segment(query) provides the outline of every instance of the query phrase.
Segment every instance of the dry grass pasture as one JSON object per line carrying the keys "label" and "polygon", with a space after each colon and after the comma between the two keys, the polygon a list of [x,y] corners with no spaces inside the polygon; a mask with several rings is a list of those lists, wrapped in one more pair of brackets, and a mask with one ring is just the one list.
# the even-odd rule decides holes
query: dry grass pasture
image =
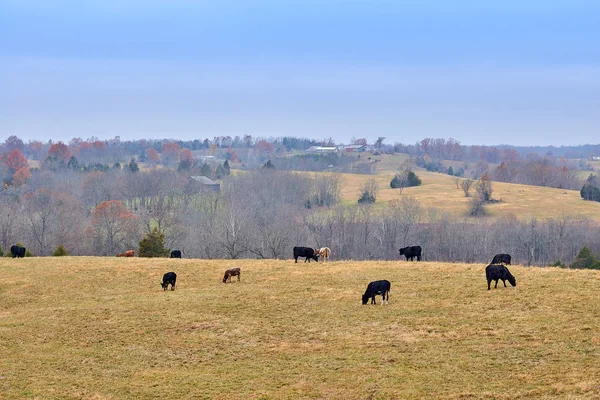
{"label": "dry grass pasture", "polygon": [[[374,178],[378,183],[380,190],[375,206],[380,209],[385,208],[385,204],[392,200],[399,200],[403,196],[411,196],[417,199],[422,206],[428,208],[435,208],[441,211],[448,212],[456,216],[466,216],[470,199],[465,197],[462,189],[457,189],[453,177],[445,174],[429,172],[419,168],[413,169],[422,181],[422,186],[405,188],[401,195],[398,189],[392,189],[389,184],[402,163],[407,157],[403,155],[382,155],[375,157],[382,160],[377,164],[377,173],[373,175],[349,174],[341,174],[343,181],[341,192],[343,201],[348,204],[355,204],[360,196],[360,189],[367,180]],[[567,215],[577,218],[600,221],[600,203],[582,200],[579,190],[569,190],[500,182],[492,182],[493,192],[492,197],[503,202],[486,205],[491,218],[496,218],[512,214],[521,219],[526,220],[535,217],[542,220]],[[476,193],[473,187],[472,193]]]}
{"label": "dry grass pasture", "polygon": [[[366,262],[294,263],[290,260],[212,260],[79,257],[0,259],[0,398],[5,399],[346,399],[600,399],[600,272],[511,266],[518,286],[487,290],[483,265],[413,262]],[[361,305],[360,298],[369,281],[388,278],[392,283],[389,305]],[[178,274],[177,290],[163,292],[159,285],[162,275],[170,270]],[[242,267],[241,283],[221,284],[223,270],[235,266]]]}

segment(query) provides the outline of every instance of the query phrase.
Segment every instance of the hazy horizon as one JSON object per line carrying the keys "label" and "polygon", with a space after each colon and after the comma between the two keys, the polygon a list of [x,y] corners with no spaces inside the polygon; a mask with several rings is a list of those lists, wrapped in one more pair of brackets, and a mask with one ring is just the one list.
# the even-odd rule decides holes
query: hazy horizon
{"label": "hazy horizon", "polygon": [[72,138],[96,136],[104,140],[119,135],[123,140],[175,138],[183,140],[250,134],[256,137],[293,136],[349,142],[351,137],[366,137],[370,142],[383,135],[386,143],[412,143],[425,137],[451,137],[465,144],[544,146],[595,144],[600,143],[600,53],[595,51],[600,34],[600,5],[592,1],[556,1],[550,4],[540,2],[492,1],[482,4],[468,0],[287,2],[261,1],[246,5],[231,1],[199,5],[192,1],[90,1],[83,5],[75,1],[4,0],[0,6],[0,136],[16,135],[25,140],[68,140]]}

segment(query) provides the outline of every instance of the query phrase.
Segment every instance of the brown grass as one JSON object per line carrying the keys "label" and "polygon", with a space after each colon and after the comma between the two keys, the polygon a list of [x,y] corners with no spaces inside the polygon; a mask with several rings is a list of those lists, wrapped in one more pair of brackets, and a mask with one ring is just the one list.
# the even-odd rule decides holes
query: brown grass
{"label": "brown grass", "polygon": [[[368,179],[375,178],[379,185],[380,192],[377,198],[376,207],[383,210],[388,202],[406,196],[415,197],[425,208],[435,208],[441,211],[450,213],[456,216],[466,216],[468,211],[470,198],[464,197],[464,193],[461,189],[457,189],[452,177],[445,174],[428,172],[420,168],[415,169],[416,174],[422,179],[422,186],[405,188],[401,195],[398,189],[390,189],[390,182],[406,157],[402,155],[383,155],[374,157],[382,160],[377,165],[377,175],[341,174],[343,181],[341,194],[344,202],[348,204],[355,204],[360,196],[360,188]],[[600,202],[584,201],[581,197],[579,191],[499,182],[492,182],[493,192],[492,198],[503,202],[486,205],[486,208],[493,219],[513,214],[519,219],[526,220],[536,217],[543,220],[567,215],[577,218],[600,221]],[[471,192],[475,193],[474,187]]]}
{"label": "brown grass", "polygon": [[[153,398],[238,399],[600,399],[600,315],[599,300],[600,272],[510,267],[519,286],[487,290],[483,265],[395,262],[361,262],[301,263],[273,260],[182,260],[130,258],[62,257],[58,258],[0,259],[0,399],[148,399]],[[387,279],[393,282],[389,306],[361,306],[360,298],[369,280]],[[178,272],[178,290],[162,292],[159,282],[166,271]],[[242,268],[242,283],[221,284],[223,270],[237,265]]]}

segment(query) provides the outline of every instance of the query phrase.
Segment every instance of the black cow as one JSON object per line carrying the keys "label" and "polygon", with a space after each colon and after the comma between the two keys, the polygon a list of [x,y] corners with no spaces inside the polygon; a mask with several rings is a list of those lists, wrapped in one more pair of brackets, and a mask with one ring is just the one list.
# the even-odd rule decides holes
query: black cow
{"label": "black cow", "polygon": [[391,283],[386,280],[380,280],[378,281],[374,281],[369,284],[365,292],[362,297],[362,304],[365,305],[368,303],[369,298],[372,300],[370,304],[376,304],[375,295],[382,295],[382,304],[383,306],[386,302],[389,303],[389,292],[391,288]]}
{"label": "black cow", "polygon": [[491,264],[503,264],[510,265],[511,263],[511,256],[508,254],[498,254],[494,256],[492,261]]}
{"label": "black cow", "polygon": [[170,258],[182,258],[182,254],[181,250],[172,250],[170,253]]}
{"label": "black cow", "polygon": [[163,278],[163,282],[161,284],[162,289],[163,287],[163,291],[167,290],[169,284],[171,284],[171,290],[173,291],[175,290],[177,274],[173,272],[169,272],[164,274]]}
{"label": "black cow", "polygon": [[495,280],[495,288],[497,288],[498,280],[502,280],[506,288],[506,281],[507,279],[512,286],[516,286],[516,279],[510,272],[506,266],[494,264],[491,264],[486,267],[486,277],[488,285],[488,290],[490,290],[490,285],[492,280]]}
{"label": "black cow", "polygon": [[407,262],[410,257],[410,261],[413,261],[413,257],[417,257],[417,261],[421,261],[421,256],[422,248],[419,246],[408,246],[410,247],[406,247],[399,249],[400,256],[401,255],[405,255]]}
{"label": "black cow", "polygon": [[26,248],[21,246],[13,245],[10,249],[12,256],[12,258],[24,258],[25,256]]}
{"label": "black cow", "polygon": [[293,250],[295,262],[297,263],[297,259],[300,257],[306,257],[305,262],[308,261],[309,263],[311,258],[318,262],[318,259],[319,255],[313,248],[305,247],[294,247]]}

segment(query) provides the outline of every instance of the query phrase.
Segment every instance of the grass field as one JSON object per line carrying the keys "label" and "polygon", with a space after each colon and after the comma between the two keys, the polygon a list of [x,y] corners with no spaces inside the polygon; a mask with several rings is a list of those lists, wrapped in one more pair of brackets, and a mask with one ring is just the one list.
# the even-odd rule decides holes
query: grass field
{"label": "grass field", "polygon": [[[403,196],[411,196],[416,198],[424,208],[433,208],[450,213],[456,216],[466,216],[468,210],[470,198],[464,197],[464,192],[457,188],[452,176],[438,173],[428,172],[420,168],[415,168],[415,172],[422,181],[422,186],[405,188],[401,195],[398,189],[390,189],[390,182],[406,157],[402,155],[382,155],[377,157],[382,160],[377,165],[377,174],[373,175],[347,174],[341,174],[343,181],[341,193],[343,201],[347,204],[355,204],[360,196],[360,189],[367,180],[373,178],[378,182],[380,190],[375,207],[383,209],[390,200],[399,199]],[[535,217],[542,219],[554,218],[567,215],[577,218],[600,221],[600,202],[584,201],[581,197],[579,191],[499,182],[492,182],[493,193],[491,198],[503,201],[486,206],[490,217],[495,218],[512,214],[521,219],[529,219]],[[472,193],[476,193],[473,187]]]}
{"label": "grass field", "polygon": [[[0,259],[0,399],[151,399],[155,398],[230,399],[600,399],[600,273],[592,271],[511,267],[518,286],[487,290],[483,265],[395,262],[367,262],[297,263],[275,260],[180,260],[135,258],[65,257],[58,258]],[[360,298],[369,280],[387,279],[392,282],[389,306],[361,306]],[[164,272],[173,270],[178,274],[178,290],[163,292],[158,284]],[[233,266],[242,267],[242,283],[221,284],[223,270]]]}

